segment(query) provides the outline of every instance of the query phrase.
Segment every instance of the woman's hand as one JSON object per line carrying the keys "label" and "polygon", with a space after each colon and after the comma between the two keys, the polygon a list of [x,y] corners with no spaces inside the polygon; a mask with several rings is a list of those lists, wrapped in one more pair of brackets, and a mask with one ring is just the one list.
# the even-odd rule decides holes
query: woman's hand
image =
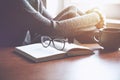
{"label": "woman's hand", "polygon": [[98,29],[102,28],[106,26],[105,17],[102,12],[98,9],[97,8],[93,8],[93,9],[87,11],[86,14],[92,13],[93,12],[97,13],[100,17],[100,22],[99,23],[95,25]]}

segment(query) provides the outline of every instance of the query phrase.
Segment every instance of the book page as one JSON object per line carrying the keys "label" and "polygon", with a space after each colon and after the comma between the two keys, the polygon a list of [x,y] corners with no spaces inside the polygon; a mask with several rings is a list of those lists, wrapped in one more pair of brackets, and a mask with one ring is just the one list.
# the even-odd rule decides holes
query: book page
{"label": "book page", "polygon": [[86,47],[79,45],[71,43],[67,43],[64,50],[65,52],[66,50],[67,56],[75,56],[84,55],[93,54],[94,52],[90,49],[87,47]]}
{"label": "book page", "polygon": [[[75,50],[73,49],[77,50],[76,49],[80,50],[84,50],[82,49],[87,50],[91,50],[87,47],[81,46],[73,43],[69,43],[67,42],[66,41],[65,46],[63,50],[65,52],[69,51],[70,50]],[[54,45],[59,49],[64,46],[59,42],[54,42],[55,44]],[[50,46],[54,48],[53,44],[50,44]],[[48,44],[47,42],[46,44]]]}
{"label": "book page", "polygon": [[[73,56],[82,55],[89,54],[93,54],[93,52],[90,48],[79,45],[73,43],[69,43],[67,42],[66,41],[65,46],[63,50],[67,55],[68,56]],[[55,47],[59,47],[58,48],[62,46],[60,43],[60,42],[55,43],[57,44],[53,44],[57,46]],[[49,46],[54,47],[52,44]]]}
{"label": "book page", "polygon": [[20,47],[16,47],[16,49],[18,49],[25,53],[26,53],[31,56],[35,58],[46,57],[50,56],[64,53],[63,51],[60,51],[56,49],[49,46],[47,48],[43,47],[41,43],[35,43],[37,44],[32,44]]}
{"label": "book page", "polygon": [[91,50],[87,47],[86,47],[74,44],[75,43],[66,43],[64,50],[66,52],[72,50],[77,50],[75,49],[80,50]]}

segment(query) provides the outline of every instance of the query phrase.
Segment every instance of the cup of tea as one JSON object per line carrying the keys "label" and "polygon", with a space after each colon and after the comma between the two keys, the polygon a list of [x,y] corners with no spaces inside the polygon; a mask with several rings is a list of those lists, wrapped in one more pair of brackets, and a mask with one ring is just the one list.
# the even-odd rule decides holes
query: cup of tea
{"label": "cup of tea", "polygon": [[104,48],[104,50],[111,51],[118,50],[120,47],[120,29],[112,28],[103,28],[101,29],[95,34],[94,39],[98,44]]}

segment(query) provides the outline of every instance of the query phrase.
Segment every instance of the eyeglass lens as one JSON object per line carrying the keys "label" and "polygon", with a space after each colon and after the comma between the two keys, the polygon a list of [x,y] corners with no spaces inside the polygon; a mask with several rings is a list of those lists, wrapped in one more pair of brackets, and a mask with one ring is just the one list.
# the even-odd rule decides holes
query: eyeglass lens
{"label": "eyeglass lens", "polygon": [[42,36],[41,39],[42,44],[44,47],[48,47],[50,44],[52,39],[51,38],[46,36]]}
{"label": "eyeglass lens", "polygon": [[55,48],[59,50],[62,50],[65,46],[65,41],[62,39],[54,39],[53,42]]}

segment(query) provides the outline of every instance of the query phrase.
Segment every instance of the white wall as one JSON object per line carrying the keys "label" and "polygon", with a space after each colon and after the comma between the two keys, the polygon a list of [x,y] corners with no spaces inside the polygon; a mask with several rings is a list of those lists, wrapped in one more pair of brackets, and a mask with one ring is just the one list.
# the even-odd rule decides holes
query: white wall
{"label": "white wall", "polygon": [[120,4],[109,4],[107,5],[103,5],[102,8],[103,6],[102,10],[105,12],[106,16],[106,17],[114,19],[120,19]]}
{"label": "white wall", "polygon": [[54,17],[63,9],[63,0],[47,0],[47,9],[50,14]]}

